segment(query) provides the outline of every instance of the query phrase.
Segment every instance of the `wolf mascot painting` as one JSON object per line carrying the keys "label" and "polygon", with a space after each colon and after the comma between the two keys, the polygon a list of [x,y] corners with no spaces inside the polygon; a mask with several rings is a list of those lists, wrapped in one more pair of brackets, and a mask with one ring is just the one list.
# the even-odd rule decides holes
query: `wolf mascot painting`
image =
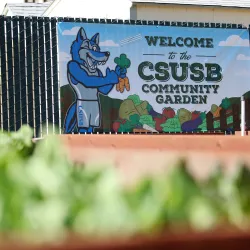
{"label": "wolf mascot painting", "polygon": [[101,51],[99,45],[99,33],[96,33],[93,37],[89,39],[86,34],[84,29],[80,27],[76,39],[72,44],[71,49],[72,60],[68,62],[67,69],[67,75],[69,83],[73,89],[76,97],[76,100],[68,109],[64,123],[64,133],[73,133],[76,127],[79,133],[90,133],[94,131],[94,128],[100,127],[101,113],[100,106],[99,93],[106,95],[113,89],[114,85],[119,84],[119,78],[126,76],[126,68],[122,68],[117,65],[115,70],[111,70],[107,67],[105,77],[98,67],[99,65],[103,65],[108,61],[110,54],[108,51]]}

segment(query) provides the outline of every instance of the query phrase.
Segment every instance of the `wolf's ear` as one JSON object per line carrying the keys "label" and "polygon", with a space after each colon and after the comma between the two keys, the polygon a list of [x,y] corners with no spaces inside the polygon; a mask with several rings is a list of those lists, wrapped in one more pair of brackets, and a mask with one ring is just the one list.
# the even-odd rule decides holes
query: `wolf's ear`
{"label": "wolf's ear", "polygon": [[80,28],[77,35],[77,40],[78,42],[81,41],[88,39],[87,38],[85,31],[83,28]]}
{"label": "wolf's ear", "polygon": [[95,44],[99,45],[99,33],[97,33],[91,38],[91,42],[92,40]]}

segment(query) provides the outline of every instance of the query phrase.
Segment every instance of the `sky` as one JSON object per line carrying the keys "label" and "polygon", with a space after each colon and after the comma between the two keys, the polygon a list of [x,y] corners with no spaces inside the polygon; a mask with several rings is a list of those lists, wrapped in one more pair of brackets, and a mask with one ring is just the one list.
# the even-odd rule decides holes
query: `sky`
{"label": "sky", "polygon": [[130,8],[132,4],[130,0],[93,0],[89,1],[85,0],[61,0],[55,7],[52,11],[52,7],[47,16],[57,16],[57,17],[61,16],[74,17],[97,18],[109,18],[130,19]]}
{"label": "sky", "polygon": [[[142,90],[142,85],[146,82],[141,79],[138,74],[138,66],[144,61],[150,61],[154,64],[161,61],[168,62],[175,62],[179,63],[183,61],[179,59],[179,56],[172,60],[168,59],[169,53],[173,51],[177,53],[187,52],[191,57],[188,63],[198,62],[203,64],[208,63],[218,63],[222,68],[223,79],[219,84],[218,94],[209,94],[207,104],[189,104],[191,105],[171,104],[170,106],[177,109],[184,107],[190,110],[209,111],[212,104],[220,104],[222,99],[226,97],[239,97],[246,92],[250,90],[250,85],[249,81],[250,75],[250,58],[249,35],[247,30],[237,29],[188,28],[184,27],[179,27],[132,25],[125,25],[111,24],[109,25],[101,24],[61,23],[58,26],[59,57],[60,65],[60,82],[61,86],[68,84],[67,77],[67,62],[71,60],[70,49],[72,43],[75,39],[77,33],[80,27],[84,28],[89,39],[96,33],[100,33],[100,44],[101,50],[110,52],[111,54],[107,63],[100,68],[104,75],[107,67],[111,69],[115,68],[114,58],[119,56],[124,52],[131,61],[131,66],[128,70],[127,75],[129,79],[131,88],[129,92],[120,93],[113,89],[109,96],[114,98],[125,99],[132,94],[136,94],[140,96],[141,100],[146,100],[153,106],[156,111],[160,112],[167,104],[158,104],[156,101],[156,93],[145,94]],[[213,39],[214,48],[197,48],[148,46],[145,36],[163,36],[176,38],[180,36],[184,37],[211,38]],[[196,84],[188,77],[185,82],[180,83],[171,78],[166,84]],[[143,54],[163,54],[164,56],[161,55],[147,56]],[[159,81],[155,80],[149,84],[159,84]],[[197,57],[197,55],[213,56],[215,57]],[[125,41],[132,36],[132,42]],[[202,82],[201,84],[214,84],[210,83]],[[150,73],[146,69],[145,73]]]}

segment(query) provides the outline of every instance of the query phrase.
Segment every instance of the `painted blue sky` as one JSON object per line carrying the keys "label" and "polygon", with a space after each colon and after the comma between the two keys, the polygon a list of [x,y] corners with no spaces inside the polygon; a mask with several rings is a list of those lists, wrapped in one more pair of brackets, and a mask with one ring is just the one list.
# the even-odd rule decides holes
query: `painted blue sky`
{"label": "painted blue sky", "polygon": [[[128,76],[130,80],[131,90],[123,93],[117,92],[115,87],[108,96],[115,98],[124,99],[129,95],[134,94],[138,94],[142,100],[147,100],[157,111],[161,111],[165,104],[157,104],[155,100],[156,94],[144,94],[140,87],[145,83],[138,75],[137,70],[140,63],[148,60],[154,63],[161,61],[171,62],[180,62],[184,60],[179,60],[179,56],[172,60],[168,60],[169,52],[173,51],[179,53],[186,52],[192,56],[188,63],[199,62],[203,64],[207,62],[218,63],[223,68],[223,80],[219,83],[220,87],[217,95],[213,94],[208,95],[208,101],[207,105],[183,105],[186,109],[193,110],[208,111],[213,103],[219,105],[222,99],[226,97],[240,96],[250,89],[250,58],[249,35],[247,30],[235,29],[190,28],[183,27],[151,26],[120,25],[114,24],[108,25],[104,24],[58,23],[58,34],[60,70],[60,82],[61,86],[68,84],[67,77],[67,62],[71,60],[70,49],[72,42],[73,42],[80,27],[84,28],[89,39],[96,33],[100,33],[100,49],[112,53],[107,63],[100,68],[104,74],[107,66],[111,69],[115,68],[114,58],[124,52],[131,61],[131,66],[128,70]],[[153,46],[149,47],[144,37],[147,36],[170,36],[174,38],[181,37],[213,38],[214,48],[205,48],[165,47]],[[135,37],[133,42],[127,43],[123,42],[130,37]],[[166,84],[180,84],[171,78]],[[166,56],[146,56],[142,54],[163,54]],[[183,84],[195,84],[189,78]],[[217,56],[215,57],[195,57],[197,55]],[[171,107],[179,109],[182,105],[171,105]],[[157,80],[150,83],[158,84]],[[205,81],[199,84],[206,84]]]}

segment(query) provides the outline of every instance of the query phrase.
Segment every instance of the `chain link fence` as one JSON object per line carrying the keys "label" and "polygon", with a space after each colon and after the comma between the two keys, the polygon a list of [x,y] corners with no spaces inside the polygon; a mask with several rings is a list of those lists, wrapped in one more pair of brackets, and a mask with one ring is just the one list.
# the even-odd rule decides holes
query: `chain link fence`
{"label": "chain link fence", "polygon": [[16,131],[24,124],[29,124],[34,130],[34,137],[41,137],[48,132],[49,124],[51,124],[54,132],[60,125],[60,114],[59,110],[60,104],[60,98],[58,57],[57,36],[57,22],[56,18],[28,17],[10,17],[0,16],[0,100],[0,126],[1,130],[12,131]]}
{"label": "chain link fence", "polygon": [[[39,138],[47,134],[50,125],[54,133],[61,133],[61,118],[60,95],[58,45],[57,22],[107,23],[128,24],[139,25],[143,24],[152,25],[162,25],[161,22],[153,21],[114,20],[75,18],[25,17],[19,16],[0,16],[0,129],[7,131],[15,131],[25,124],[30,125],[34,131],[34,137]],[[170,26],[195,27],[228,28],[237,28],[241,29],[243,25],[229,24],[201,23],[194,23],[164,22],[164,25]],[[105,124],[109,121],[104,117],[100,131],[108,132],[112,131],[112,124]],[[65,105],[61,105],[64,116],[68,107],[65,107],[71,96],[65,96]],[[248,123],[250,118],[249,106],[249,99],[247,99],[246,112],[246,119]],[[111,109],[109,120],[114,120],[116,116]],[[209,132],[214,132],[214,128]]]}

